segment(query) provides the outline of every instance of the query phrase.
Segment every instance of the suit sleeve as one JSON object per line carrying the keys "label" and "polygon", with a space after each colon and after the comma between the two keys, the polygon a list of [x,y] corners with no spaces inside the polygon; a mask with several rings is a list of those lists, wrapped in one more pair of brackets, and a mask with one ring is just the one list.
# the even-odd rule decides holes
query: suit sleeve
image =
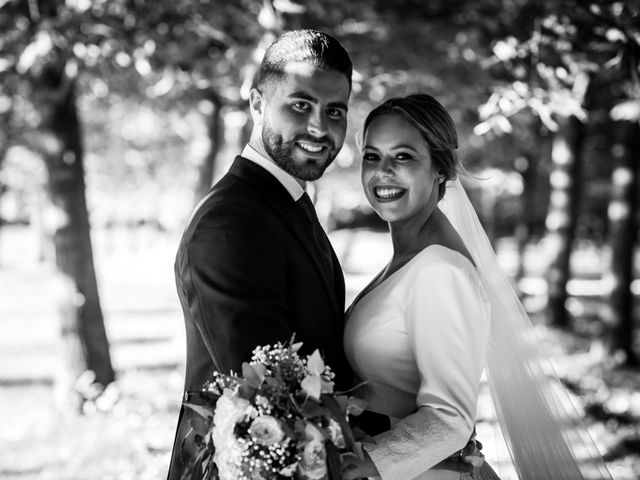
{"label": "suit sleeve", "polygon": [[182,278],[189,309],[214,364],[222,371],[241,371],[242,362],[248,361],[252,350],[258,345],[269,344],[290,339],[292,334],[287,306],[285,285],[286,255],[273,226],[247,205],[223,204],[214,207],[201,217],[187,246],[180,274]]}
{"label": "suit sleeve", "polygon": [[420,376],[420,384],[416,399],[417,409],[415,413],[401,420],[390,430],[375,437],[376,444],[366,448],[379,471],[382,479],[413,478],[429,469],[466,445],[473,431],[481,376],[484,369],[489,321],[483,313],[489,307],[479,285],[465,268],[444,262],[419,269],[408,292],[405,317],[408,336]]}

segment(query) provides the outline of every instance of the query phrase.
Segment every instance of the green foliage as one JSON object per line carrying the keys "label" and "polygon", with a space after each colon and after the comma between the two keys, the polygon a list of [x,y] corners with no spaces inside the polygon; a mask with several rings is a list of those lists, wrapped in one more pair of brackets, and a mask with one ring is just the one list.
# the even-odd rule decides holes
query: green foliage
{"label": "green foliage", "polygon": [[518,7],[517,15],[511,18],[505,13],[491,12],[492,57],[485,63],[497,81],[492,89],[492,94],[479,111],[483,121],[475,131],[481,134],[493,131],[511,133],[512,127],[509,118],[524,110],[532,111],[551,130],[557,130],[556,116],[575,116],[586,121],[586,107],[593,105],[593,97],[606,97],[606,108],[610,109],[620,100],[637,102],[640,91],[638,63],[640,56],[640,5],[634,2],[601,1],[586,2],[522,1]]}

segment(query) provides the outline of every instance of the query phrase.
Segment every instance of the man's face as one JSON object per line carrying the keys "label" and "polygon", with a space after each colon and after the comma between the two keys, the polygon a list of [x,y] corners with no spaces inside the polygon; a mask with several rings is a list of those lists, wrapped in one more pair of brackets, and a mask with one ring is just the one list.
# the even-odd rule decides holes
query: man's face
{"label": "man's face", "polygon": [[292,63],[287,66],[287,73],[284,78],[268,82],[261,92],[257,90],[252,91],[252,111],[255,122],[261,127],[261,140],[265,151],[278,166],[300,180],[311,181],[320,178],[328,166],[332,163],[343,144],[347,126],[347,107],[350,90],[348,81],[344,74],[334,71],[326,71],[318,70],[306,63]]}

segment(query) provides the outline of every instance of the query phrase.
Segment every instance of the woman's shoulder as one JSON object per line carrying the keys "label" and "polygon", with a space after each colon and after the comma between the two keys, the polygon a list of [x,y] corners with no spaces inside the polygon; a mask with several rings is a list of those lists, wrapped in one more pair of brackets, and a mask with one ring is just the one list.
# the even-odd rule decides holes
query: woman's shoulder
{"label": "woman's shoulder", "polygon": [[465,253],[441,244],[433,244],[426,247],[415,256],[407,273],[407,280],[414,285],[428,283],[441,288],[452,288],[452,284],[469,286],[480,291],[485,297],[485,290],[478,272],[471,260]]}
{"label": "woman's shoulder", "polygon": [[413,260],[414,269],[421,270],[431,268],[443,268],[460,269],[466,271],[475,271],[475,267],[471,259],[465,252],[443,244],[429,244],[424,249],[417,253]]}

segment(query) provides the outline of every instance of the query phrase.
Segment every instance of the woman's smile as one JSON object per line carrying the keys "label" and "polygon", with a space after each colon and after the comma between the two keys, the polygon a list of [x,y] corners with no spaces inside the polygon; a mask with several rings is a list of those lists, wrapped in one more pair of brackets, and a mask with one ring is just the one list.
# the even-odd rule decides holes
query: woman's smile
{"label": "woman's smile", "polygon": [[389,202],[397,200],[404,196],[407,191],[407,189],[399,187],[383,185],[373,186],[373,193],[375,197],[378,202]]}

